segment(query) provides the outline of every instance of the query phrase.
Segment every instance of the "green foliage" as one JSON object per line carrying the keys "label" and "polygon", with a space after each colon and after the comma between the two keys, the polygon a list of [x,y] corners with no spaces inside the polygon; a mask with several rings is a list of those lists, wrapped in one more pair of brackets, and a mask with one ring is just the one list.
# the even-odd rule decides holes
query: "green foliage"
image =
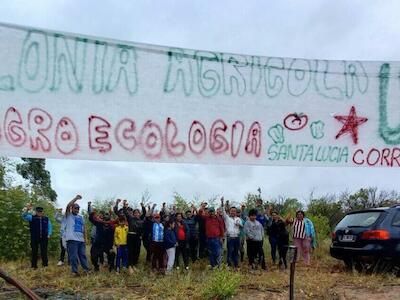
{"label": "green foliage", "polygon": [[115,204],[115,199],[111,198],[112,199],[103,199],[105,200],[96,199],[92,204],[93,208],[94,208],[98,211],[109,212],[110,210],[113,211],[113,208]]}
{"label": "green foliage", "polygon": [[190,208],[189,202],[178,193],[176,192],[174,192],[173,199],[174,197],[174,202],[173,202],[176,207],[177,211],[184,212],[187,210],[191,209]]}
{"label": "green foliage", "polygon": [[251,209],[256,207],[256,206],[257,201],[261,199],[261,195],[260,194],[250,193],[245,194],[244,203],[247,209]]}
{"label": "green foliage", "polygon": [[219,299],[217,300],[227,299],[233,297],[237,292],[239,286],[240,280],[240,275],[236,273],[231,272],[224,267],[218,270],[215,270],[205,282],[203,296],[207,299]]}
{"label": "green foliage", "polygon": [[13,162],[9,159],[4,157],[0,157],[0,188],[4,189],[10,187],[13,180],[12,176],[9,176],[12,174],[12,170],[15,170],[15,166]]}
{"label": "green foliage", "polygon": [[399,193],[396,191],[388,191],[382,190],[378,192],[378,189],[375,187],[369,187],[367,188],[362,188],[353,194],[346,193],[342,193],[339,201],[343,209],[346,211],[358,210],[362,209],[378,207],[386,206],[390,206],[394,204],[399,203],[400,197]]}
{"label": "green foliage", "polygon": [[313,222],[317,237],[317,244],[320,244],[320,242],[330,236],[331,232],[331,226],[329,225],[329,221],[327,217],[319,215],[311,215],[307,214],[307,217]]}
{"label": "green foliage", "polygon": [[6,185],[6,168],[5,164],[0,161],[0,187],[5,187]]}
{"label": "green foliage", "polygon": [[298,199],[294,198],[286,198],[283,204],[282,213],[284,215],[289,215],[294,216],[298,210],[302,210],[303,209],[303,205]]}
{"label": "green foliage", "polygon": [[39,201],[31,198],[28,192],[19,187],[5,190],[0,190],[0,209],[1,213],[0,222],[0,259],[12,260],[25,257],[29,257],[30,253],[30,241],[29,224],[21,218],[22,210],[26,203],[31,201],[34,206],[40,206],[44,207],[45,212],[53,224],[53,235],[49,241],[48,249],[50,253],[57,251],[59,244],[59,228],[54,219],[55,208],[52,204],[46,201]]}
{"label": "green foliage", "polygon": [[56,201],[57,197],[57,193],[53,190],[51,186],[51,182],[50,173],[45,168],[45,159],[29,158],[22,158],[23,163],[17,164],[16,169],[19,174],[25,179],[28,180],[32,188],[32,193],[42,200]]}
{"label": "green foliage", "polygon": [[322,197],[318,199],[312,199],[308,206],[307,213],[314,216],[322,216],[327,218],[329,223],[330,228],[332,228],[343,218],[344,214],[345,214],[340,202],[336,202],[330,197]]}

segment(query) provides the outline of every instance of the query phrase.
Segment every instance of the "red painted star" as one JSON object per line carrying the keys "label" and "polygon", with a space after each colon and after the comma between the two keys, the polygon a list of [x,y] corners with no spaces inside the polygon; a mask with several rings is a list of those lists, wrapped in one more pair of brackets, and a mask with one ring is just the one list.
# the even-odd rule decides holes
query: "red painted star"
{"label": "red painted star", "polygon": [[344,124],[343,126],[336,136],[336,140],[337,139],[341,136],[347,133],[351,133],[354,144],[358,144],[358,126],[364,123],[368,120],[368,118],[362,117],[357,117],[356,114],[355,108],[353,105],[350,110],[350,112],[348,116],[334,116],[334,118]]}

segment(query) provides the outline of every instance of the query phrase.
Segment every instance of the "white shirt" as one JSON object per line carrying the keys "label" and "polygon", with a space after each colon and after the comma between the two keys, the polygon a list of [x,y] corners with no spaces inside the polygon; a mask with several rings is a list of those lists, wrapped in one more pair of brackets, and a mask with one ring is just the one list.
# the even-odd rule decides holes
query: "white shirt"
{"label": "white shirt", "polygon": [[240,227],[242,224],[241,218],[239,217],[231,217],[226,213],[224,208],[222,208],[223,215],[225,223],[227,237],[229,237],[234,238],[239,237],[240,231]]}

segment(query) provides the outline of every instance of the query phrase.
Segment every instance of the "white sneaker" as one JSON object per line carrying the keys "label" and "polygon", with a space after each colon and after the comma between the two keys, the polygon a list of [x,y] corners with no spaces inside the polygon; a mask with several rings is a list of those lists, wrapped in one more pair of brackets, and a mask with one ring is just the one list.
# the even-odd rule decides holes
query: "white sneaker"
{"label": "white sneaker", "polygon": [[189,270],[189,267],[185,267],[185,270]]}
{"label": "white sneaker", "polygon": [[57,263],[57,266],[63,266],[64,264],[64,262],[60,261]]}

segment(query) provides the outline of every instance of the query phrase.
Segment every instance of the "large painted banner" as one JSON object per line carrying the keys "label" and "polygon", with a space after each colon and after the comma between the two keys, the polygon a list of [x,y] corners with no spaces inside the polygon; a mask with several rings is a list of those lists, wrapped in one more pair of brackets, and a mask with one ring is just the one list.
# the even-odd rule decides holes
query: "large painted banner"
{"label": "large painted banner", "polygon": [[389,62],[335,61],[253,56],[146,45],[35,29],[9,25],[0,25],[0,155],[9,156],[77,159],[270,165],[315,166],[367,166],[400,167],[400,83],[399,63]]}

